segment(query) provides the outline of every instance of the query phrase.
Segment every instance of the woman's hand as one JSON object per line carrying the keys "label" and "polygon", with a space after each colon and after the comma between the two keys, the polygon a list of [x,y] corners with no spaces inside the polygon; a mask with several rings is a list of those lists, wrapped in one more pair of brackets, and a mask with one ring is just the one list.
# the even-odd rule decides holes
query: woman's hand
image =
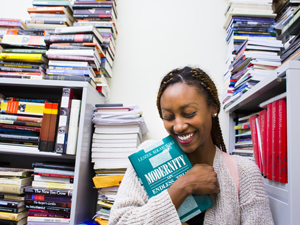
{"label": "woman's hand", "polygon": [[213,167],[206,164],[195,164],[187,173],[179,178],[172,184],[168,190],[170,197],[177,210],[183,202],[189,195],[194,194],[199,195],[216,193],[220,192],[218,180],[217,175],[214,171]]}

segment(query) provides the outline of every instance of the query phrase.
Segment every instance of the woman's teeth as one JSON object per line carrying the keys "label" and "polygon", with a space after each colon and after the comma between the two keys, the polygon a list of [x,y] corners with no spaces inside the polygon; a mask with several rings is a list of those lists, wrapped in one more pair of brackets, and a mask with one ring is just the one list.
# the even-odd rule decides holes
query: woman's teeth
{"label": "woman's teeth", "polygon": [[191,138],[194,134],[195,133],[191,133],[187,135],[183,135],[179,136],[178,134],[178,138],[182,141],[186,141]]}

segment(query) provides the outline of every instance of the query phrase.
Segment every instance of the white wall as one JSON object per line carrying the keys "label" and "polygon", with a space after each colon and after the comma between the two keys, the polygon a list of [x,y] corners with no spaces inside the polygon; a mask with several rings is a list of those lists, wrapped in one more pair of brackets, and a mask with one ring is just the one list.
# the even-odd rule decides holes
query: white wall
{"label": "white wall", "polygon": [[[138,104],[143,111],[146,122],[150,131],[145,138],[149,139],[159,139],[163,137],[167,134],[164,129],[156,108],[156,97],[160,81],[164,75],[172,69],[188,65],[202,68],[205,71],[210,75],[216,84],[220,93],[222,88],[226,45],[225,39],[226,33],[223,27],[225,21],[224,12],[227,1],[221,0],[208,1],[200,0],[152,0],[148,1],[136,0],[118,0],[117,10],[119,14],[117,22],[119,34],[116,43],[116,54],[113,72],[113,78],[109,80],[111,95],[107,103]],[[2,18],[8,17],[11,18],[30,19],[26,9],[31,6],[32,0],[8,0],[1,4],[0,13]],[[227,114],[222,111],[220,117],[221,125],[225,142],[228,143],[228,137],[227,133],[228,127]]]}

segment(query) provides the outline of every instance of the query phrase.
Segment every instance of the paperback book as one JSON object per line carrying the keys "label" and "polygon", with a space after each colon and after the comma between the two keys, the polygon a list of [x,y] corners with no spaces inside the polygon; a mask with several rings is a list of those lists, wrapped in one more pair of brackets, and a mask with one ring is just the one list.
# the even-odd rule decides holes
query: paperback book
{"label": "paperback book", "polygon": [[[167,136],[167,137],[152,145],[129,156],[129,159],[138,176],[141,183],[144,187],[149,197],[150,198],[157,195],[172,185],[178,178],[186,173],[192,166],[186,154],[182,150],[177,143],[171,136]],[[177,211],[180,218],[181,222],[187,221],[213,205],[209,195],[189,195]]]}

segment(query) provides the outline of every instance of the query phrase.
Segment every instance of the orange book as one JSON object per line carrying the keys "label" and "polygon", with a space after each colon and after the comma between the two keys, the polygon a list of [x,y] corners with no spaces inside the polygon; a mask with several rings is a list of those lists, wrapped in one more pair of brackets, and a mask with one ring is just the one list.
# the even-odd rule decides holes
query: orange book
{"label": "orange book", "polygon": [[59,6],[55,7],[36,7],[28,8],[27,11],[29,14],[32,13],[57,13],[64,14],[68,13],[70,14],[67,9],[68,8],[66,8],[62,6]]}
{"label": "orange book", "polygon": [[47,142],[49,134],[50,118],[52,107],[52,103],[45,102],[44,110],[43,115],[43,120],[41,128],[39,144],[39,150],[42,151],[46,151],[47,149]]}
{"label": "orange book", "polygon": [[47,143],[47,150],[48,152],[52,152],[54,151],[55,139],[56,130],[57,124],[58,111],[59,105],[58,103],[53,103],[52,106],[50,117],[50,122],[49,133]]}

